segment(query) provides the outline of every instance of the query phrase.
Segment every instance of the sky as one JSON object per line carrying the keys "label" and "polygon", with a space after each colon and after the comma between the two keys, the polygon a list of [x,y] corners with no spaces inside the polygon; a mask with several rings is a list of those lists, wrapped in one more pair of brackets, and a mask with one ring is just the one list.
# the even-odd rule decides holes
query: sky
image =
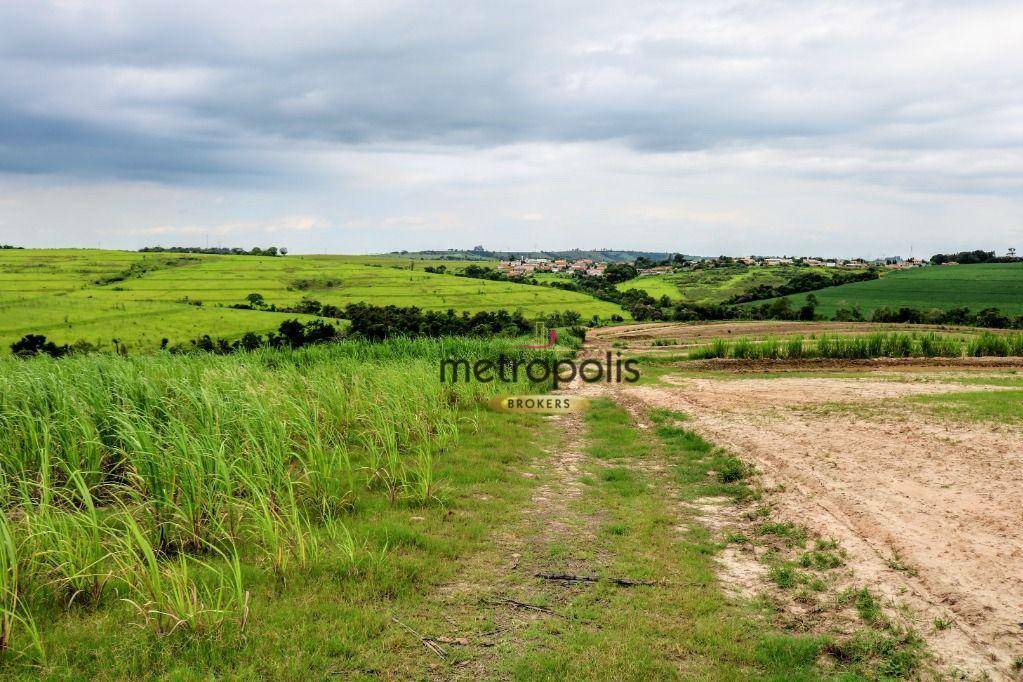
{"label": "sky", "polygon": [[293,253],[360,253],[482,246],[492,249],[621,248],[717,255],[917,256],[962,249],[1023,247],[1023,4],[1016,2],[798,2],[505,1],[501,2],[171,2],[61,1],[0,3],[0,242],[36,247],[137,248],[148,245],[287,246]]}

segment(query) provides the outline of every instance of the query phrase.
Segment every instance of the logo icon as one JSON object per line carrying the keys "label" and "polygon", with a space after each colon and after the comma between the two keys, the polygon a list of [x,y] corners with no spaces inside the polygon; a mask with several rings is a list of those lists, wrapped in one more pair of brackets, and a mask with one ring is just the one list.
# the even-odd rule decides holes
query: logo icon
{"label": "logo icon", "polygon": [[531,349],[547,349],[552,348],[556,345],[557,339],[557,330],[552,328],[547,332],[547,343],[540,345],[525,345],[521,347]]}

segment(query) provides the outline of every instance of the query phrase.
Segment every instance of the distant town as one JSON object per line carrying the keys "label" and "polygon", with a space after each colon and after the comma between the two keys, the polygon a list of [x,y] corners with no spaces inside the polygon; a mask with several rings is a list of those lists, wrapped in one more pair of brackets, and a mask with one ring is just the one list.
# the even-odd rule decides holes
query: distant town
{"label": "distant town", "polygon": [[[688,259],[683,255],[654,264],[645,258],[637,258],[636,265],[639,276],[652,276],[670,273],[678,269],[691,268],[708,268],[739,264],[750,266],[790,266],[858,268],[882,267],[890,269],[903,269],[929,266],[932,262],[918,258],[903,259],[897,256],[870,260],[862,259],[824,259],[816,258],[747,256],[737,257],[722,256],[710,258]],[[497,266],[498,271],[510,277],[523,277],[538,273],[556,273],[579,274],[589,276],[603,276],[609,263],[588,258],[574,259],[554,259],[542,257],[524,257],[518,259],[500,260]],[[956,261],[945,261],[942,265],[956,265]]]}

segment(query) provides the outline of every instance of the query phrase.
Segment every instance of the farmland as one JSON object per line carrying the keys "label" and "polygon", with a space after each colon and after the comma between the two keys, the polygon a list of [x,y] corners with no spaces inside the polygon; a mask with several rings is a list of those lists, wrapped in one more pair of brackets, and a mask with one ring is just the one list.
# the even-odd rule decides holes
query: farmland
{"label": "farmland", "polygon": [[411,271],[407,260],[384,257],[320,256],[255,257],[178,254],[154,254],[85,250],[13,250],[0,252],[0,343],[7,345],[28,333],[42,334],[59,343],[69,343],[82,339],[106,348],[115,337],[130,348],[155,349],[165,337],[176,343],[204,334],[230,338],[248,331],[263,332],[277,327],[282,320],[301,316],[225,307],[244,302],[248,293],[261,293],[269,304],[292,306],[306,296],[335,306],[355,302],[473,312],[481,310],[520,309],[531,315],[572,309],[586,317],[622,314],[618,307],[582,294],[543,287],[432,274],[421,271],[429,262],[416,261]]}
{"label": "farmland", "polygon": [[[966,348],[993,342],[994,335],[980,330],[945,328],[922,332],[914,326],[795,322],[725,323],[702,325],[647,324],[595,330],[585,350],[596,357],[625,348],[645,362],[645,378],[638,387],[623,387],[615,397],[637,415],[682,414],[684,426],[762,471],[768,488],[763,501],[776,514],[768,524],[749,521],[756,503],[733,507],[710,495],[695,506],[714,536],[728,545],[720,564],[721,575],[744,593],[769,599],[780,621],[818,632],[844,628],[842,606],[855,592],[859,616],[891,634],[913,632],[927,645],[934,677],[1013,679],[1022,666],[1023,638],[1014,628],[1022,594],[1014,577],[1020,570],[1022,540],[1013,519],[1019,476],[1021,363],[1019,347],[1007,349],[1013,357],[960,357]],[[814,352],[788,356],[757,352],[704,361],[684,359],[684,348],[758,348],[743,339],[801,339],[813,340]],[[910,357],[859,360],[845,350],[868,348],[873,341],[897,340],[902,334]],[[784,555],[786,543],[802,547],[840,547],[841,558]],[[943,343],[953,343],[951,358],[919,357],[929,337],[940,354]],[[850,567],[854,574],[821,576],[803,571],[824,565]],[[1021,342],[1007,331],[994,346]],[[787,538],[758,547],[764,536]]]}
{"label": "farmland", "polygon": [[737,295],[743,294],[761,285],[776,286],[783,284],[798,275],[813,272],[823,274],[834,272],[834,268],[814,267],[800,267],[785,265],[766,267],[739,265],[697,268],[669,274],[641,277],[619,284],[618,288],[622,290],[633,288],[642,289],[656,298],[666,295],[671,299],[698,304],[713,304],[722,303]]}
{"label": "farmland", "polygon": [[[270,305],[292,305],[307,297],[336,305],[359,301],[427,308],[557,310],[613,315],[619,308],[575,292],[428,273],[389,257],[267,257],[57,251],[2,253],[4,334],[45,333],[58,341],[116,336],[139,352],[0,358],[0,674],[6,679],[60,678],[518,678],[938,678],[963,673],[1005,677],[1023,654],[1023,641],[1006,635],[1017,616],[1020,537],[1010,511],[1017,489],[1023,333],[961,326],[786,320],[653,323],[589,328],[582,347],[528,350],[501,325],[493,338],[384,338],[351,335],[304,348],[262,347],[225,354],[144,352],[168,337],[263,331],[297,315],[226,307],[259,292]],[[603,362],[609,352],[638,360],[638,384],[574,380],[560,390],[589,402],[576,412],[544,416],[492,411],[486,405],[494,395],[545,393],[552,382],[437,381],[440,359],[495,362],[567,359]],[[749,291],[745,273],[715,267],[691,280],[693,292]],[[1017,270],[981,268],[983,298]],[[971,275],[973,267],[931,268],[932,276]]]}
{"label": "farmland", "polygon": [[[975,311],[992,306],[1007,314],[1023,315],[1023,264],[1009,263],[930,267],[888,272],[878,280],[847,284],[814,292],[820,302],[818,312],[830,318],[838,308],[859,306],[868,319],[874,309],[882,307],[896,308],[907,307],[923,310],[967,307]],[[789,298],[795,302],[801,302],[804,297],[798,294]]]}
{"label": "farmland", "polygon": [[[437,386],[435,361],[452,353],[470,359],[504,353],[510,357],[539,357],[501,342],[448,340],[376,344],[353,342],[291,352],[272,350],[226,357],[151,355],[128,359],[104,353],[58,361],[0,359],[0,501],[0,674],[34,676],[40,664],[59,676],[149,676],[156,672],[209,673],[208,665],[285,679],[331,663],[292,635],[295,627],[343,649],[362,667],[379,665],[367,640],[378,639],[376,602],[384,594],[400,595],[430,574],[445,548],[416,552],[427,540],[406,518],[451,506],[469,488],[505,478],[501,465],[491,461],[473,473],[436,462],[439,453],[456,454],[460,438],[485,419],[478,407],[495,389],[487,384]],[[345,627],[320,632],[301,602],[312,588],[338,611],[323,613]],[[292,655],[280,657],[281,628],[287,628]],[[472,543],[472,525],[450,540],[436,542]],[[191,663],[175,661],[180,646],[191,652]]]}
{"label": "farmland", "polygon": [[[568,394],[592,401],[586,411],[549,417],[491,412],[484,405],[493,394],[546,392],[550,383],[437,383],[439,359],[554,358],[555,351],[527,351],[508,339],[352,340],[297,350],[267,348],[227,355],[98,353],[60,358],[0,358],[0,500],[0,674],[9,679],[88,677],[376,677],[521,678],[674,677],[682,671],[704,678],[919,677],[959,670],[1008,671],[1016,645],[994,635],[1013,613],[1015,560],[994,560],[998,544],[971,545],[966,530],[954,532],[952,550],[963,573],[950,607],[939,600],[951,564],[935,554],[943,523],[968,516],[986,533],[999,525],[1017,482],[1005,453],[1015,451],[1015,438],[994,421],[1017,423],[1018,358],[997,358],[1003,365],[937,367],[865,366],[770,374],[755,380],[725,364],[688,366],[654,354],[660,338],[714,347],[713,339],[765,337],[818,338],[817,349],[845,348],[820,339],[883,334],[880,353],[911,337],[911,353],[925,348],[911,325],[776,322],[649,325],[594,329],[580,357],[601,357],[625,339],[644,353],[644,379],[636,386],[574,381]],[[905,503],[871,472],[872,433],[902,433],[914,423],[913,446],[894,443],[879,450],[890,467],[905,461],[939,501],[937,510]],[[984,461],[1002,471],[981,505],[943,494],[943,473],[927,464],[949,456],[949,415],[968,420],[976,441],[952,460],[960,486],[978,495],[984,480],[974,463]],[[810,502],[819,499],[868,521],[851,529]],[[920,331],[962,345],[987,336],[965,329]],[[871,534],[875,516],[900,521],[883,540]],[[852,417],[861,427],[824,439]],[[187,272],[188,265],[170,265],[150,273]],[[997,595],[980,589],[987,579],[1002,585]],[[1004,335],[1007,349],[1023,344],[1019,335]],[[893,543],[881,554],[865,549],[880,541]],[[835,475],[831,460],[856,464]],[[828,459],[808,467],[823,448]],[[851,494],[863,483],[871,495]],[[987,608],[989,622],[972,617]]]}

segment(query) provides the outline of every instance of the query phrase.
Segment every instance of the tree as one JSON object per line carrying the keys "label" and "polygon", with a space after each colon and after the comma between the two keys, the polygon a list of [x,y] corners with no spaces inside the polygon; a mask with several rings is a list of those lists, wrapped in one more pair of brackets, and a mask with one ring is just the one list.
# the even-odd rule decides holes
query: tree
{"label": "tree", "polygon": [[238,346],[242,349],[250,351],[258,348],[263,345],[263,339],[258,335],[251,331],[244,334],[238,343]]}
{"label": "tree", "polygon": [[293,347],[301,347],[304,343],[304,325],[298,320],[287,320],[281,323],[278,329],[278,333],[282,342],[287,345]]}
{"label": "tree", "polygon": [[612,264],[607,267],[604,273],[604,277],[610,284],[615,284],[627,281],[635,278],[639,275],[636,267],[628,264]]}
{"label": "tree", "polygon": [[281,247],[279,250],[279,254],[282,256],[286,256],[288,253],[288,249],[285,247]]}
{"label": "tree", "polygon": [[252,307],[262,307],[266,306],[264,297],[258,293],[251,293],[245,297],[246,299]]}
{"label": "tree", "polygon": [[805,304],[800,309],[798,314],[799,320],[810,321],[815,320],[815,309],[818,304],[818,298],[812,293],[807,295]]}
{"label": "tree", "polygon": [[299,303],[292,309],[296,312],[304,314],[317,315],[321,314],[322,305],[319,301],[304,296]]}
{"label": "tree", "polygon": [[11,345],[11,352],[17,356],[24,357],[31,357],[43,353],[54,357],[58,357],[66,353],[68,349],[66,345],[59,347],[52,342],[48,341],[44,335],[28,334],[18,341]]}
{"label": "tree", "polygon": [[779,298],[767,305],[767,311],[770,318],[783,320],[792,319],[791,303],[788,298]]}
{"label": "tree", "polygon": [[272,247],[268,247],[264,252],[264,255],[273,256],[277,256],[278,252],[278,248],[274,246],[270,246]]}

